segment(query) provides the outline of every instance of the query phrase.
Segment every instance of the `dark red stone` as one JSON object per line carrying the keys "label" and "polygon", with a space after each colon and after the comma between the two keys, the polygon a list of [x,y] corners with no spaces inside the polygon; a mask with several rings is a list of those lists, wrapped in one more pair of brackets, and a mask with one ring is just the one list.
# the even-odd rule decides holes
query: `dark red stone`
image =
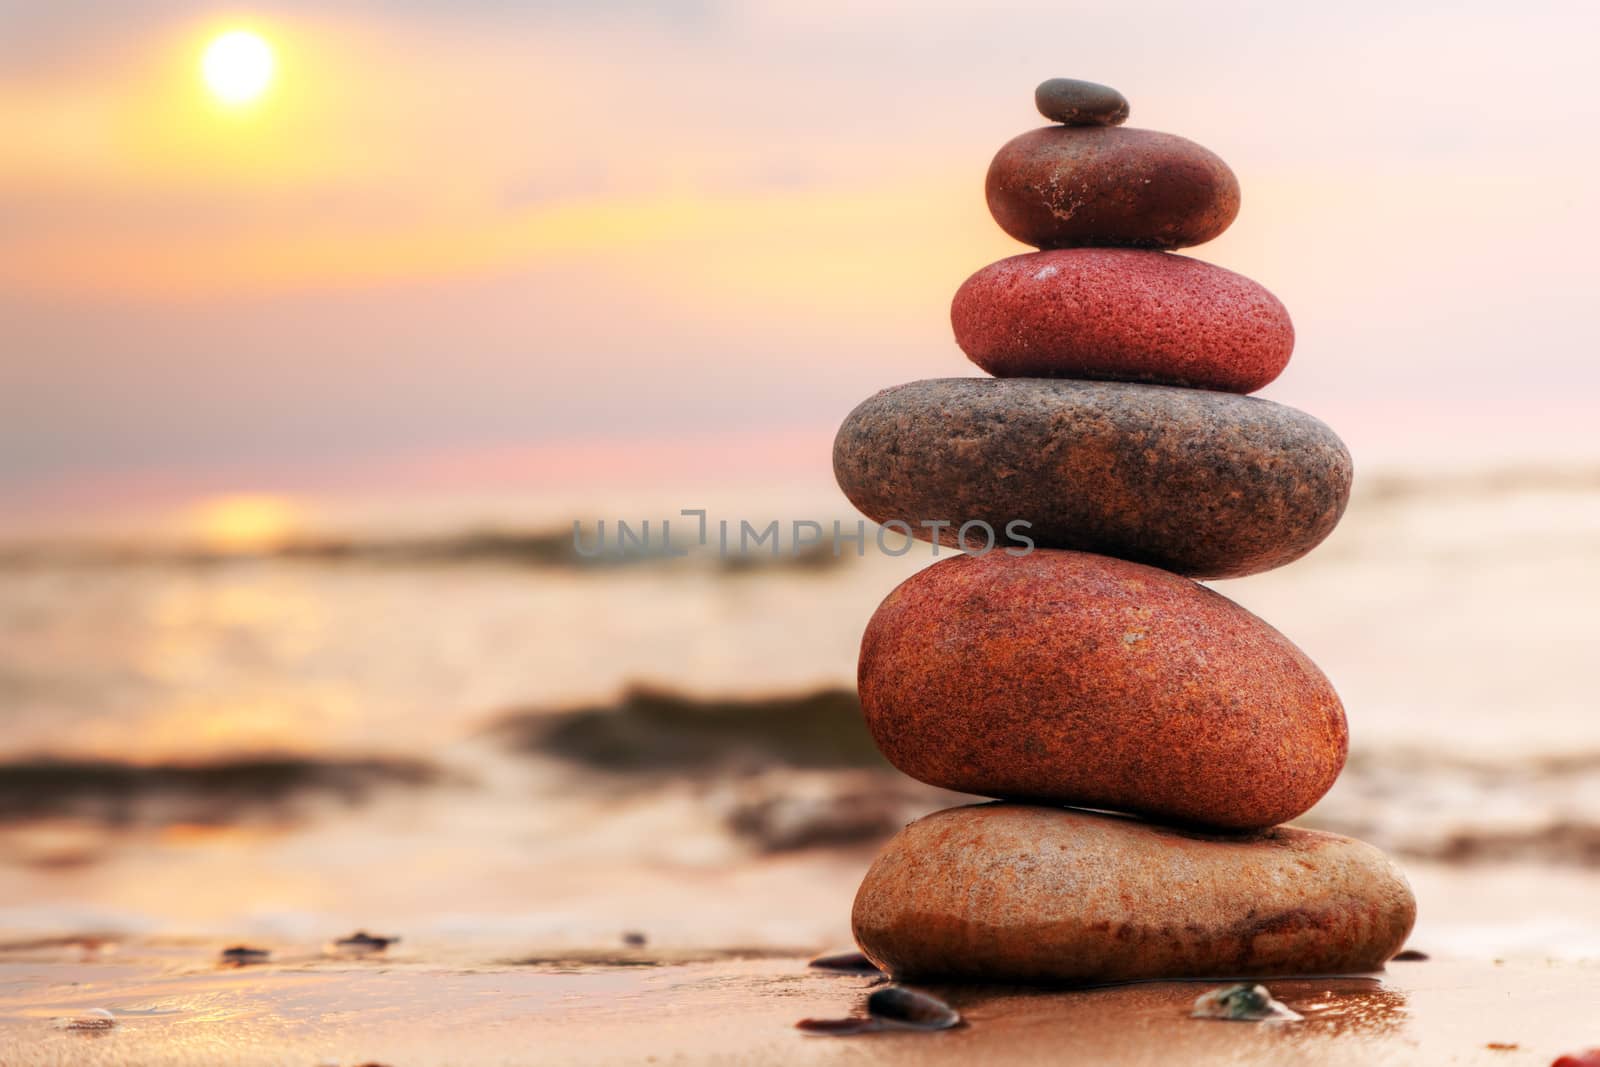
{"label": "dark red stone", "polygon": [[1238,214],[1240,195],[1236,177],[1221,159],[1198,144],[1167,133],[1123,127],[1049,126],[1020,135],[1001,147],[989,169],[986,182],[987,203],[996,221],[1012,237],[1039,248],[1102,246],[1172,249],[1201,244],[1221,234]]}
{"label": "dark red stone", "polygon": [[1067,249],[1018,255],[986,266],[963,283],[953,300],[951,316],[957,342],[976,364],[998,377],[1067,377],[1161,383],[1249,393],[1274,380],[1288,362],[1295,338],[1287,310],[1269,291],[1246,277],[1201,261],[1167,253],[1119,249]]}

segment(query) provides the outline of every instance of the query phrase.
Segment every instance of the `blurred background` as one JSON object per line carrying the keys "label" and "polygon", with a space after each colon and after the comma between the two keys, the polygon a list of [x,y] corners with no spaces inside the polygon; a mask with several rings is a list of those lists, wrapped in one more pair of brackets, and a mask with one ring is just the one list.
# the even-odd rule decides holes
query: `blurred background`
{"label": "blurred background", "polygon": [[947,303],[968,273],[1021,249],[988,219],[982,175],[999,144],[1036,124],[1032,86],[1058,74],[1114,84],[1133,101],[1132,123],[1199,140],[1232,164],[1245,194],[1236,225],[1194,254],[1262,281],[1293,313],[1298,351],[1267,397],[1311,411],[1347,439],[1358,467],[1347,520],[1321,549],[1287,569],[1217,586],[1283,630],[1322,666],[1346,700],[1354,743],[1349,771],[1304,822],[1360,835],[1398,854],[1419,892],[1423,948],[1482,956],[1600,953],[1600,724],[1592,675],[1600,581],[1600,371],[1592,338],[1597,7],[1572,3],[1122,4],[596,0],[88,4],[0,0],[0,931],[11,945],[178,938],[304,943],[366,924],[423,945],[599,945],[636,930],[662,946],[816,946],[847,941],[849,899],[873,849],[907,819],[957,800],[890,772],[871,748],[852,701],[856,641],[876,602],[930,556],[588,559],[572,551],[572,522],[652,521],[704,507],[713,521],[854,520],[829,471],[832,430],[871,391],[914,378],[977,374],[951,340]]}

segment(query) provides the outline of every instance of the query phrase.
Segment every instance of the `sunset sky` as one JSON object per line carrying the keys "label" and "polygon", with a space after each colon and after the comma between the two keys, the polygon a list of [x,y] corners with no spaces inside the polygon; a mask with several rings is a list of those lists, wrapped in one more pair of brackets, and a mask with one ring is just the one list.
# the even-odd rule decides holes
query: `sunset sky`
{"label": "sunset sky", "polygon": [[[988,261],[1023,251],[988,219],[981,180],[996,147],[1035,124],[1031,88],[1053,74],[1103,80],[1132,99],[1132,124],[1177,132],[1216,150],[1240,175],[1245,205],[1232,231],[1192,253],[1257,278],[1289,306],[1300,340],[1287,373],[1264,395],[1308,409],[1338,429],[1361,461],[1391,464],[1469,456],[1595,457],[1600,386],[1593,335],[1600,103],[1592,55],[1600,13],[1594,4],[989,3],[952,5],[864,0],[764,3],[627,0],[324,0],[235,8],[174,0],[0,3],[0,509],[38,525],[92,513],[184,507],[220,493],[325,496],[494,489],[538,491],[668,478],[682,486],[747,477],[826,480],[830,432],[872,390],[912,378],[977,373],[951,341],[947,304],[961,280]],[[260,100],[231,107],[206,90],[200,56],[217,34],[242,27],[271,43],[277,73]]]}

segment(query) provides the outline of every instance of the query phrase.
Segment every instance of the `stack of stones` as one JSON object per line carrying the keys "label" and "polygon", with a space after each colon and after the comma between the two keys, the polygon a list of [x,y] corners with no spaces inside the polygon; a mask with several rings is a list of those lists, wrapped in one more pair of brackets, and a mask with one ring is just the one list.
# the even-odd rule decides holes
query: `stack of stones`
{"label": "stack of stones", "polygon": [[1053,125],[1022,134],[1001,148],[987,173],[987,203],[1003,230],[1038,250],[983,267],[958,290],[951,314],[958,344],[994,378],[931,379],[884,390],[858,407],[839,430],[833,459],[840,487],[868,517],[968,551],[936,563],[893,590],[867,625],[858,669],[862,707],[876,742],[894,766],[921,781],[1002,801],[941,811],[908,826],[883,849],[858,891],[852,925],[863,952],[893,976],[1001,981],[1081,981],[1365,972],[1378,969],[1404,944],[1415,914],[1406,880],[1379,850],[1350,838],[1278,825],[1303,814],[1329,789],[1347,758],[1347,725],[1341,703],[1321,671],[1279,631],[1195,580],[1252,575],[1302,557],[1331,532],[1348,501],[1352,461],[1340,439],[1318,420],[1286,406],[1246,396],[1283,370],[1294,340],[1286,309],[1255,281],[1169,250],[1206,242],[1229,226],[1240,206],[1237,179],[1217,155],[1176,135],[1120,127],[1129,107],[1115,90],[1061,78],[1040,85],[1036,102]]}

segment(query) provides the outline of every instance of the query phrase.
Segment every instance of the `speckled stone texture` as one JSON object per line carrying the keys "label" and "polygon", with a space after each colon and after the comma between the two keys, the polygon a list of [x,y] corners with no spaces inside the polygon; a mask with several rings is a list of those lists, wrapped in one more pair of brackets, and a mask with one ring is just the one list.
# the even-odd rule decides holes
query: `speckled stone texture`
{"label": "speckled stone texture", "polygon": [[1041,807],[996,804],[946,810],[914,822],[888,843],[867,874],[854,903],[853,930],[863,952],[896,979],[1083,983],[1187,977],[1257,977],[1368,972],[1379,968],[1402,946],[1413,925],[1416,904],[1402,873],[1377,849],[1348,837],[1283,827],[1243,840],[1201,837],[1113,816]]}
{"label": "speckled stone texture", "polygon": [[1052,121],[1071,126],[1115,126],[1124,123],[1130,114],[1129,104],[1125,97],[1115,89],[1098,83],[1076,79],[1052,78],[1041,83],[1035,90],[1035,103],[1041,115]]}
{"label": "speckled stone texture", "polygon": [[1167,133],[1122,127],[1050,126],[1024,133],[1005,144],[991,162],[986,181],[986,195],[992,215],[1008,235],[1038,248],[1100,246],[1172,249],[1205,243],[1225,231],[1237,214],[1241,197],[1236,176],[1220,158],[1196,143]]}
{"label": "speckled stone texture", "polygon": [[[1142,562],[1194,577],[1234,577],[1267,570],[1303,556],[1334,529],[1347,503],[1352,471],[1350,455],[1333,431],[1307,414],[1269,401],[1217,392],[1161,386],[1064,380],[963,378],[923,380],[884,390],[859,405],[842,424],[834,445],[835,479],[854,505],[875,521],[905,520],[923,540],[934,536],[923,522],[957,523],[939,532],[941,543],[957,545],[959,523],[987,521],[1003,544],[1006,525],[1017,519],[1033,523],[1024,534],[1041,547],[1070,548]],[[982,548],[982,532],[973,527],[965,547]]]}
{"label": "speckled stone texture", "polygon": [[957,555],[917,573],[889,594],[869,622],[861,646],[857,683],[864,715],[877,746],[896,768],[926,783],[972,794],[1132,812],[1163,821],[1234,830],[1266,828],[1304,813],[1330,788],[1347,758],[1347,727],[1342,705],[1323,673],[1283,635],[1236,603],[1187,579],[1150,567],[1086,553],[1038,550],[1026,555]]}
{"label": "speckled stone texture", "polygon": [[1120,249],[1067,249],[1017,255],[983,267],[963,284],[953,300],[951,317],[957,343],[979,367],[999,377],[1065,377],[1159,383],[1249,393],[1269,383],[1283,370],[1293,350],[1294,332],[1287,310],[1270,292],[1250,279],[1201,261],[1169,253]]}

